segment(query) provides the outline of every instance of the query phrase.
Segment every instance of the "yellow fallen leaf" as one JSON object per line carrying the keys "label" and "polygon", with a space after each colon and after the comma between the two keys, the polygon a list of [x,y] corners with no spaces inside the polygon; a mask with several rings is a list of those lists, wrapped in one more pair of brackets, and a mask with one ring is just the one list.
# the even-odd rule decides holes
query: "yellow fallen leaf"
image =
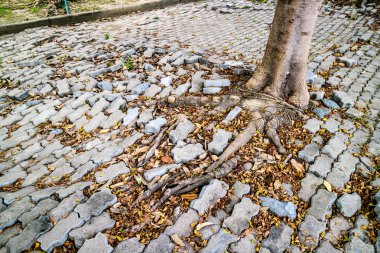
{"label": "yellow fallen leaf", "polygon": [[203,222],[205,223],[201,223],[196,226],[196,230],[198,230],[198,231],[207,226],[214,225],[214,223],[210,222]]}
{"label": "yellow fallen leaf", "polygon": [[323,183],[326,188],[329,192],[332,192],[332,188],[330,183],[324,180]]}
{"label": "yellow fallen leaf", "polygon": [[178,245],[184,247],[182,246],[186,246],[185,245],[181,239],[180,239],[178,235],[174,234],[172,236],[171,234],[171,239]]}

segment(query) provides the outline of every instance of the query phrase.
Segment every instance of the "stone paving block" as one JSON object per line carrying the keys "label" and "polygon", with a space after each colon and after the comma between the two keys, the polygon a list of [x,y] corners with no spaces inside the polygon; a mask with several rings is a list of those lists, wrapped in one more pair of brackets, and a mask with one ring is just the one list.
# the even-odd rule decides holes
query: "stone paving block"
{"label": "stone paving block", "polygon": [[4,229],[0,235],[0,247],[3,247],[8,241],[10,239],[18,235],[22,230],[21,226],[18,224],[15,225],[11,227],[7,227],[9,228]]}
{"label": "stone paving block", "polygon": [[315,195],[311,198],[311,205],[307,212],[312,215],[319,220],[324,221],[325,221],[327,215],[331,215],[332,211],[332,206],[337,198],[337,194],[333,192],[330,192],[324,189],[319,189]]}
{"label": "stone paving block", "polygon": [[180,122],[174,130],[170,131],[169,136],[170,139],[173,144],[176,144],[178,141],[186,139],[189,134],[193,132],[196,128],[194,124],[190,121],[188,119],[184,119],[184,120]]}
{"label": "stone paving block", "polygon": [[322,154],[323,155],[318,156],[315,161],[314,164],[310,165],[309,170],[310,173],[314,173],[316,176],[320,177],[325,178],[327,175],[331,170],[334,160],[326,155]]}
{"label": "stone paving block", "polygon": [[232,234],[227,231],[220,229],[218,233],[212,236],[211,237],[208,241],[207,246],[199,251],[201,253],[222,252],[226,252],[231,244],[236,242],[239,238],[237,236]]}
{"label": "stone paving block", "polygon": [[165,234],[170,236],[174,234],[180,237],[188,237],[192,233],[193,229],[191,226],[191,224],[199,219],[198,213],[194,210],[193,209],[189,209],[186,213],[184,213],[176,220],[175,224],[166,228],[164,232]]}
{"label": "stone paving block", "polygon": [[20,190],[13,192],[0,192],[0,198],[2,198],[4,204],[9,205],[14,202],[21,199],[30,194],[36,191],[35,187],[33,186],[27,186],[29,187],[21,188]]}
{"label": "stone paving block", "polygon": [[166,119],[162,117],[159,117],[155,119],[148,122],[145,126],[144,132],[149,133],[159,133],[161,129],[162,126],[166,124],[167,120]]}
{"label": "stone paving block", "polygon": [[375,253],[375,251],[374,246],[361,240],[360,238],[356,237],[351,237],[353,238],[349,241],[351,242],[346,243],[344,247],[344,252],[347,253],[365,252],[366,253]]}
{"label": "stone paving block", "polygon": [[91,161],[89,161],[76,169],[73,175],[70,176],[71,181],[76,181],[80,179],[85,175],[96,168],[97,166]]}
{"label": "stone paving block", "polygon": [[234,183],[232,187],[232,193],[230,197],[230,200],[227,206],[226,207],[226,211],[228,212],[232,211],[233,207],[242,199],[243,195],[248,194],[250,191],[250,187],[248,184],[244,184],[239,181],[238,181]]}
{"label": "stone paving block", "polygon": [[136,123],[138,127],[141,127],[147,123],[151,120],[153,119],[153,114],[154,108],[150,108],[145,110],[140,113],[139,118],[138,118]]}
{"label": "stone paving block", "polygon": [[324,231],[326,227],[326,223],[321,221],[318,221],[314,216],[310,215],[306,215],[305,219],[299,226],[299,238],[300,242],[304,244],[305,246],[312,247],[318,245],[319,239],[320,234]]}
{"label": "stone paving block", "polygon": [[118,162],[120,163],[114,164],[101,171],[96,172],[95,174],[95,178],[97,183],[102,183],[112,179],[122,174],[128,174],[130,171],[130,169],[126,166],[124,162]]}
{"label": "stone paving block", "polygon": [[145,172],[144,173],[144,177],[148,182],[152,180],[157,176],[161,176],[165,174],[170,170],[175,168],[178,167],[178,164],[169,164],[154,168],[153,168]]}
{"label": "stone paving block", "polygon": [[86,151],[85,152],[74,155],[68,162],[75,168],[77,168],[82,165],[90,161],[91,157],[99,153],[98,152],[94,147],[93,149]]}
{"label": "stone paving block", "polygon": [[52,199],[45,199],[38,203],[32,210],[21,215],[18,219],[22,224],[23,227],[26,227],[29,223],[38,218],[41,216],[47,215],[45,214],[60,203],[59,202]]}
{"label": "stone paving block", "polygon": [[27,177],[27,173],[24,171],[16,171],[12,173],[7,173],[0,177],[0,187],[1,187],[13,184],[15,182],[19,179],[23,179]]}
{"label": "stone paving block", "polygon": [[306,174],[305,178],[301,180],[301,188],[299,192],[299,194],[300,198],[307,202],[309,201],[312,196],[316,193],[319,186],[322,185],[323,181],[323,179],[314,175],[315,174],[310,173],[306,173]]}
{"label": "stone paving block", "polygon": [[310,133],[314,133],[319,132],[317,131],[321,128],[320,127],[323,123],[323,122],[317,119],[313,118],[311,119],[309,119],[303,127],[303,128],[307,129]]}
{"label": "stone paving block", "polygon": [[78,213],[80,218],[85,220],[85,221],[89,220],[92,216],[98,216],[101,212],[102,214],[103,210],[117,202],[117,197],[111,193],[111,192],[108,188],[104,188],[99,192],[95,193],[84,203],[77,206],[74,210],[74,211]]}
{"label": "stone paving block", "polygon": [[217,180],[218,179],[212,179],[209,184],[203,187],[200,193],[198,198],[194,200],[190,203],[190,207],[198,211],[199,214],[202,215],[210,208],[210,206],[215,204],[219,199],[224,197],[227,193],[227,191],[229,187],[225,182]]}
{"label": "stone paving block", "polygon": [[252,218],[258,214],[259,210],[260,207],[252,202],[249,198],[242,198],[241,202],[237,204],[236,204],[230,217],[226,218],[223,223],[223,227],[227,228],[235,234],[240,234],[241,232],[249,227],[249,222]]}
{"label": "stone paving block", "polygon": [[270,252],[284,252],[289,246],[291,241],[291,237],[294,231],[292,228],[282,223],[279,227],[272,226],[269,232],[269,234],[268,238],[264,239],[262,242],[262,247],[264,247],[270,249]]}
{"label": "stone paving block", "polygon": [[150,242],[145,248],[144,253],[154,253],[158,252],[165,253],[170,253],[172,252],[174,248],[174,244],[172,243],[171,242],[169,236],[168,236],[165,234],[161,234],[159,237],[151,241]]}
{"label": "stone paving block", "polygon": [[107,253],[111,253],[113,251],[113,247],[111,247],[108,243],[108,239],[104,234],[100,233],[99,233],[92,239],[86,240],[86,241],[83,245],[79,250],[78,252],[84,253],[91,252]]}
{"label": "stone paving block", "polygon": [[87,132],[88,133],[98,128],[102,123],[106,121],[107,117],[108,116],[105,116],[103,112],[100,112],[94,116],[88,123],[83,126],[83,130]]}
{"label": "stone paving block", "polygon": [[25,250],[29,250],[33,245],[38,237],[46,232],[52,228],[53,226],[52,224],[47,216],[42,216],[38,219],[33,221],[26,226],[25,229],[20,232],[20,234],[12,238],[7,242],[6,247],[8,247],[9,251],[9,253],[18,253]]}
{"label": "stone paving block", "polygon": [[76,183],[64,188],[58,190],[57,193],[60,199],[63,199],[72,194],[78,191],[82,191],[83,190],[87,187],[93,184],[93,182],[89,181],[82,181],[77,183]]}
{"label": "stone paving block", "polygon": [[306,145],[304,149],[300,151],[299,150],[298,156],[299,158],[304,160],[309,163],[315,162],[314,161],[315,157],[319,155],[320,151],[319,150],[320,147],[316,143],[312,143],[307,145]]}
{"label": "stone paving block", "polygon": [[111,144],[106,147],[99,153],[92,156],[91,160],[97,165],[107,162],[111,160],[115,157],[123,153],[124,149],[123,148],[119,146],[114,144]]}
{"label": "stone paving block", "polygon": [[320,245],[316,250],[315,252],[318,253],[341,253],[342,251],[335,248],[327,241],[322,241],[322,243],[320,243]]}
{"label": "stone paving block", "polygon": [[72,212],[75,207],[87,200],[87,196],[86,198],[81,191],[77,191],[77,192],[62,200],[57,207],[53,208],[52,210],[48,212],[48,216],[49,216],[51,220],[57,222],[63,218],[68,216]]}
{"label": "stone paving block", "polygon": [[361,209],[362,204],[361,197],[355,192],[351,194],[345,194],[338,199],[336,204],[339,209],[341,214],[346,217],[351,217],[357,212]]}
{"label": "stone paving block", "polygon": [[78,213],[72,212],[68,217],[61,220],[48,232],[39,237],[38,240],[40,244],[41,249],[47,252],[50,252],[56,247],[63,245],[66,240],[67,240],[69,232],[73,229],[79,227],[84,224],[84,220],[80,218],[79,219]]}
{"label": "stone paving block", "polygon": [[182,144],[174,147],[171,152],[172,155],[175,163],[186,163],[190,161],[195,159],[205,152],[203,148],[202,144],[198,143],[196,144],[188,144],[183,146]]}
{"label": "stone paving block", "polygon": [[15,202],[8,206],[5,210],[0,213],[0,230],[2,230],[7,227],[11,226],[16,223],[18,218],[24,213],[28,212],[30,210],[35,206],[31,201],[29,197],[25,197],[20,200]]}
{"label": "stone paving block", "polygon": [[104,129],[106,129],[110,128],[114,126],[118,123],[122,121],[125,116],[125,115],[122,111],[118,110],[114,112],[105,120],[106,121],[101,122],[100,127]]}
{"label": "stone paving block", "polygon": [[131,252],[138,253],[142,253],[145,247],[145,245],[140,243],[136,237],[133,237],[133,238],[120,242],[115,248],[113,252],[114,253],[122,253],[130,251]]}
{"label": "stone paving block", "polygon": [[231,244],[230,248],[230,252],[235,253],[256,253],[257,241],[253,234],[248,234],[248,235],[240,239],[238,242]]}
{"label": "stone paving block", "polygon": [[75,242],[75,247],[80,248],[86,240],[93,238],[97,233],[102,232],[105,230],[110,229],[115,225],[115,221],[110,218],[110,215],[106,212],[104,212],[100,215],[92,218],[81,227],[73,230],[69,233],[69,237]]}
{"label": "stone paving block", "polygon": [[38,202],[41,200],[48,198],[52,195],[57,191],[60,189],[62,189],[62,187],[58,186],[55,187],[51,187],[36,191],[33,192],[29,195],[34,203]]}
{"label": "stone paving block", "polygon": [[297,215],[297,206],[295,205],[291,202],[282,202],[273,198],[263,197],[258,198],[262,201],[261,205],[264,207],[268,207],[271,212],[280,217],[287,217],[293,219],[295,219]]}
{"label": "stone paving block", "polygon": [[22,184],[22,187],[25,187],[30,186],[37,182],[39,179],[45,175],[49,174],[49,170],[44,166],[41,167],[41,168],[30,173],[28,175],[25,179]]}
{"label": "stone paving block", "polygon": [[214,133],[212,142],[209,143],[208,148],[209,151],[217,155],[220,155],[228,145],[229,140],[232,138],[232,133],[222,129],[216,129],[218,130]]}

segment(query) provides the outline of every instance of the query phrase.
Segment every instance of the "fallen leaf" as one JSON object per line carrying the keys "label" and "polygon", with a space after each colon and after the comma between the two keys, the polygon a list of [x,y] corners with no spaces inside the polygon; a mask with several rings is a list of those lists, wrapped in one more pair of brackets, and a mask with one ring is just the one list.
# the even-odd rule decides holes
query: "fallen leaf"
{"label": "fallen leaf", "polygon": [[274,184],[274,188],[277,189],[279,189],[281,186],[281,182],[279,180],[275,180]]}
{"label": "fallen leaf", "polygon": [[161,159],[161,161],[168,164],[172,164],[173,163],[173,159],[169,156],[163,156]]}
{"label": "fallen leaf", "polygon": [[171,234],[171,239],[178,245],[184,247],[182,246],[186,246],[185,245],[181,239],[180,239],[178,235],[174,234],[172,236]]}
{"label": "fallen leaf", "polygon": [[210,222],[203,222],[205,223],[201,223],[196,226],[196,230],[198,230],[198,231],[207,226],[214,225],[214,223]]}
{"label": "fallen leaf", "polygon": [[324,180],[323,183],[326,188],[329,192],[332,192],[332,188],[330,183]]}
{"label": "fallen leaf", "polygon": [[187,200],[192,200],[197,198],[198,196],[198,195],[194,193],[189,193],[191,194],[182,194],[181,197]]}
{"label": "fallen leaf", "polygon": [[298,171],[299,172],[304,172],[304,166],[300,163],[295,160],[296,159],[291,159],[290,164],[291,162],[292,167]]}

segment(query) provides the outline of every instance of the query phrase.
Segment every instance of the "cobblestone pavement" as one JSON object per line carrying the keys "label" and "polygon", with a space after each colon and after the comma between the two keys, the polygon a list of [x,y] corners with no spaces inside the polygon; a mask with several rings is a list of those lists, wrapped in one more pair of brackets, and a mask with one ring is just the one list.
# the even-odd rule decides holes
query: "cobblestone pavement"
{"label": "cobblestone pavement", "polygon": [[[129,181],[143,185],[180,171],[200,170],[220,154],[237,133],[224,127],[242,111],[239,106],[224,114],[225,120],[208,127],[212,142],[206,141],[195,116],[178,117],[179,125],[168,129],[174,123],[173,116],[154,102],[170,95],[181,96],[191,93],[217,94],[236,84],[232,78],[253,71],[255,62],[262,57],[274,10],[274,4],[255,4],[249,1],[203,1],[119,18],[115,20],[87,23],[67,27],[31,29],[17,34],[0,37],[0,77],[3,81],[0,91],[0,233],[0,252],[18,252],[31,249],[48,251],[74,246],[82,252],[192,252],[194,245],[186,239],[196,236],[202,247],[201,252],[301,252],[311,248],[318,252],[380,252],[380,238],[374,234],[380,220],[379,174],[375,169],[380,150],[380,125],[378,119],[380,104],[380,56],[379,51],[380,33],[369,28],[374,21],[369,14],[375,10],[372,5],[364,11],[347,7],[337,9],[324,5],[317,24],[309,66],[308,78],[312,99],[312,116],[303,126],[305,133],[312,137],[310,142],[294,140],[301,146],[297,160],[307,162],[301,183],[283,182],[275,183],[276,194],[266,195],[247,182],[237,181],[233,184],[215,179],[205,186],[187,208],[176,208],[169,218],[173,223],[157,223],[162,213],[153,221],[162,233],[149,239],[115,236],[116,219],[127,196]],[[279,223],[266,232],[261,242],[250,221],[269,211]],[[260,157],[242,166],[255,177],[259,177]],[[162,132],[166,136],[158,146],[150,147]],[[223,208],[217,205],[223,198],[228,204]],[[359,177],[365,190],[355,185]],[[278,158],[266,155],[265,161]],[[294,218],[301,222],[291,225]],[[304,213],[300,203],[306,203]],[[292,165],[297,166],[296,160],[292,160]]]}

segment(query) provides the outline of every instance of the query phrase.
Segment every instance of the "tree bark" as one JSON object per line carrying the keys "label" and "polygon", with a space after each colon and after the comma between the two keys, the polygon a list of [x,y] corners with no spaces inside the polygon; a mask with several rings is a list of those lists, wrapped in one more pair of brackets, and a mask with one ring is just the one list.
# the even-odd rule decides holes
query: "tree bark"
{"label": "tree bark", "polygon": [[290,103],[298,107],[303,108],[307,107],[309,100],[309,96],[306,83],[306,77],[307,63],[311,42],[313,32],[322,0],[278,0],[276,7],[275,14],[262,63],[247,84],[247,88],[257,92],[260,91],[275,97],[285,99]]}

